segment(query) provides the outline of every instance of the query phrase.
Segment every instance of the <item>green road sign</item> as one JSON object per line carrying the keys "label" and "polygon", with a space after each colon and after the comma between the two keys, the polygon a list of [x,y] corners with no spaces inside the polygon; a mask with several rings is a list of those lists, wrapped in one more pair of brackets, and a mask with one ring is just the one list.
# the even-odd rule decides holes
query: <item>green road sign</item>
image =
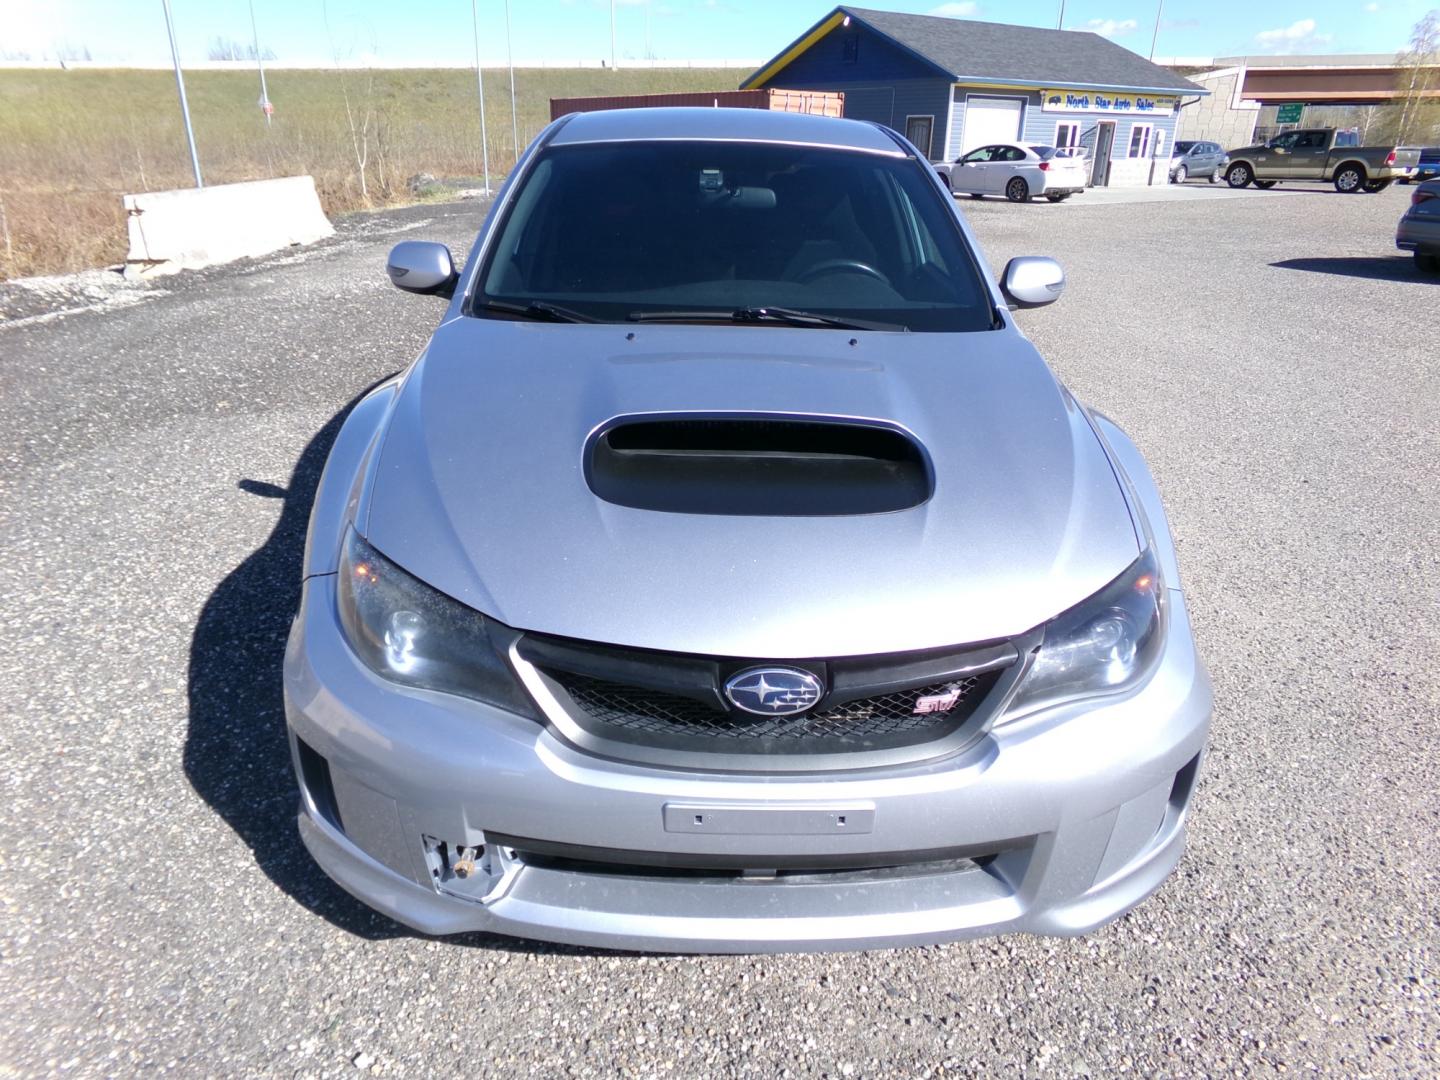
{"label": "green road sign", "polygon": [[1305,106],[1302,102],[1294,104],[1284,104],[1278,106],[1276,124],[1300,124]]}

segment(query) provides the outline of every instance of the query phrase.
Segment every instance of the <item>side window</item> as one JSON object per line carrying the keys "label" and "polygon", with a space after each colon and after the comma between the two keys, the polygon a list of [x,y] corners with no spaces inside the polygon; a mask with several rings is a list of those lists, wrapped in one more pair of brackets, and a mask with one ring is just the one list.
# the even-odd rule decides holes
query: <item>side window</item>
{"label": "side window", "polygon": [[983,147],[972,151],[964,156],[960,159],[961,163],[966,164],[970,164],[981,163],[990,161],[993,147]]}
{"label": "side window", "polygon": [[1290,132],[1275,138],[1272,142],[1273,149],[1294,149],[1300,136],[1298,132]]}
{"label": "side window", "polygon": [[996,160],[1011,162],[1025,161],[1026,157],[1025,152],[1017,147],[1002,147],[996,156]]}
{"label": "side window", "polygon": [[1326,133],[1321,131],[1307,132],[1297,141],[1297,148],[1316,149],[1324,149],[1326,146]]}

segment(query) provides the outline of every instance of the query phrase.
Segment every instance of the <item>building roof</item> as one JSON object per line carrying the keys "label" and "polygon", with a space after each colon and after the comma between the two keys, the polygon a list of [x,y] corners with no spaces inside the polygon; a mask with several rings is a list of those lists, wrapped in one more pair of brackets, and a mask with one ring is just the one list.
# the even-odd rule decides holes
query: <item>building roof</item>
{"label": "building roof", "polygon": [[761,86],[847,17],[888,38],[932,68],[958,82],[983,82],[1040,87],[1096,88],[1194,94],[1208,93],[1205,89],[1092,32],[1048,29],[936,16],[877,11],[843,5],[833,11],[743,83],[744,88]]}

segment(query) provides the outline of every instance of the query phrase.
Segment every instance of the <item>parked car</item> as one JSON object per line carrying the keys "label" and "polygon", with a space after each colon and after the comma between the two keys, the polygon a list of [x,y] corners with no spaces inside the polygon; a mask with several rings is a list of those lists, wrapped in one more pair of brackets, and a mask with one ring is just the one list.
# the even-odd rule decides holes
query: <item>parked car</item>
{"label": "parked car", "polygon": [[1014,309],[1054,302],[1065,278],[1052,259],[1014,258],[997,282],[956,204],[908,142],[882,126],[812,115],[737,109],[653,109],[574,114],[548,125],[515,167],[460,273],[443,245],[413,241],[392,250],[387,272],[400,289],[443,297],[449,309],[418,359],[360,400],[338,431],[316,493],[283,681],[304,841],[325,872],[369,905],[428,934],[486,931],[595,946],[740,952],[900,945],[1011,931],[1073,936],[1113,919],[1155,890],[1177,864],[1211,713],[1211,687],[1195,649],[1163,508],[1140,452],[1114,423],[1076,403],[1016,324]]}
{"label": "parked car", "polygon": [[1072,195],[1084,191],[1089,176],[1083,151],[1058,150],[1054,146],[1001,143],[976,148],[958,158],[949,169],[949,180],[952,192],[980,198],[986,195],[1003,195],[1012,202],[1024,202],[1035,196],[1043,196],[1051,202],[1060,202]]}
{"label": "parked car", "polygon": [[1346,145],[1354,139],[1350,132],[1327,128],[1293,130],[1275,137],[1262,144],[1229,151],[1230,162],[1225,173],[1228,184],[1234,188],[1242,188],[1252,183],[1258,188],[1271,188],[1283,180],[1331,181],[1341,193],[1378,192],[1411,173],[1418,162],[1418,151],[1394,146],[1362,147]]}
{"label": "parked car", "polygon": [[1406,183],[1419,183],[1440,177],[1440,146],[1428,147],[1406,147],[1401,149],[1412,150],[1416,151],[1418,155],[1417,165],[1412,173],[1399,182]]}
{"label": "parked car", "polygon": [[1169,178],[1172,183],[1184,183],[1187,179],[1204,178],[1213,184],[1221,180],[1229,159],[1222,147],[1217,142],[1182,140],[1174,143],[1169,168]]}
{"label": "parked car", "polygon": [[1399,249],[1413,252],[1417,268],[1423,271],[1440,272],[1440,179],[1432,179],[1417,186],[1411,194],[1411,204],[1397,226],[1396,245]]}

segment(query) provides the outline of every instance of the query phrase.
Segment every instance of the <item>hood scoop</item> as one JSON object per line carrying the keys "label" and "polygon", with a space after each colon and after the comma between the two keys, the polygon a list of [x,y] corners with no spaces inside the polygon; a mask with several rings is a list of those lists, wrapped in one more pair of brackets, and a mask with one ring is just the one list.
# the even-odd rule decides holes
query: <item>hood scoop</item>
{"label": "hood scoop", "polygon": [[883,424],[817,419],[688,416],[616,420],[591,437],[585,453],[585,475],[591,491],[602,500],[630,508],[675,513],[751,516],[809,517],[877,514],[909,509],[925,502],[932,495],[933,481],[927,457],[909,434]]}

